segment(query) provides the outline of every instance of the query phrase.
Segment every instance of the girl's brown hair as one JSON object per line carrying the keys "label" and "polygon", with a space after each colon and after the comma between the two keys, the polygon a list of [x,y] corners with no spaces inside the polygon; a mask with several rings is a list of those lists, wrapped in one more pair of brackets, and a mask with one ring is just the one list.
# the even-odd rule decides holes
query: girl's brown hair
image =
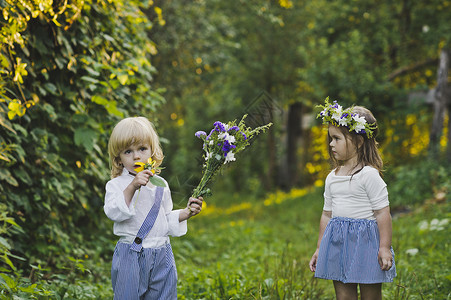
{"label": "girl's brown hair", "polygon": [[[360,106],[354,106],[352,110],[353,113],[357,113],[361,117],[365,117],[365,120],[370,124],[375,124],[376,128],[373,130],[373,134],[371,138],[368,138],[366,134],[358,134],[353,131],[351,133],[346,126],[338,126],[339,129],[345,137],[351,140],[352,145],[356,147],[358,165],[371,166],[377,169],[382,177],[383,167],[383,162],[378,147],[378,143],[376,140],[378,133],[377,121],[373,114],[367,108]],[[331,147],[329,147],[329,153],[334,168],[340,167],[340,162],[336,160],[331,151]],[[328,145],[331,141],[331,138],[328,134]],[[360,170],[354,173],[354,174],[359,172]]]}
{"label": "girl's brown hair", "polygon": [[152,160],[156,161],[155,167],[160,166],[164,157],[157,133],[152,123],[146,117],[130,117],[122,120],[115,126],[110,137],[108,144],[109,161],[111,170],[111,178],[114,178],[122,174],[123,166],[120,162],[120,153],[133,145],[144,144],[148,144],[150,148]]}

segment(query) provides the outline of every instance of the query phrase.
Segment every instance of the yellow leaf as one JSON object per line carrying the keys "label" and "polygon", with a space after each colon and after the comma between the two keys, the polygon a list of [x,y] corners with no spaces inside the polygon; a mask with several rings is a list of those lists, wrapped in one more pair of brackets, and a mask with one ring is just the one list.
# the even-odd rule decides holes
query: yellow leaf
{"label": "yellow leaf", "polygon": [[11,111],[9,111],[8,113],[8,117],[11,121],[13,119],[16,114],[15,112]]}
{"label": "yellow leaf", "polygon": [[127,83],[128,79],[128,75],[124,74],[123,75],[119,75],[118,78],[119,82],[123,85],[125,85]]}

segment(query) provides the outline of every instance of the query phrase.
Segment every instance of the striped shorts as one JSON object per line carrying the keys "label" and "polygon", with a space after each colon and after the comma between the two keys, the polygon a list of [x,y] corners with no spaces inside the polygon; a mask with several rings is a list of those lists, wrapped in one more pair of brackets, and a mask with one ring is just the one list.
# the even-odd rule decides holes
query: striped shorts
{"label": "striped shorts", "polygon": [[113,255],[111,274],[114,296],[114,300],[154,300],[159,299],[164,300],[177,299],[177,273],[172,249],[169,243],[160,248],[143,248],[139,253],[130,249],[130,244],[118,242]]}
{"label": "striped shorts", "polygon": [[387,282],[392,282],[396,274],[396,269],[393,249],[391,248],[393,259],[393,266],[387,271],[381,270],[378,260],[379,240],[379,232],[376,220],[344,218],[345,217],[334,217],[328,223],[321,241],[315,273],[315,277],[339,281],[346,283],[356,283],[369,284]]}

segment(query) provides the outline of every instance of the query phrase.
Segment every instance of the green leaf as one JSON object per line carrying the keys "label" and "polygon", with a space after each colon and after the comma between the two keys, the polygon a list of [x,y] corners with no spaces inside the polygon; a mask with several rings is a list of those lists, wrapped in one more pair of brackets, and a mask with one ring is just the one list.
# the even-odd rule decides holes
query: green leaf
{"label": "green leaf", "polygon": [[52,83],[50,82],[48,82],[44,84],[44,88],[48,91],[53,95],[58,95],[57,90],[58,90],[56,86]]}
{"label": "green leaf", "polygon": [[74,141],[77,146],[83,146],[86,150],[90,151],[94,148],[93,147],[94,142],[97,137],[97,132],[89,128],[79,128],[75,130],[74,137]]}
{"label": "green leaf", "polygon": [[4,255],[3,259],[6,264],[10,266],[11,269],[15,271],[16,269],[16,268],[13,264],[11,260],[5,255]]}
{"label": "green leaf", "polygon": [[81,79],[82,80],[96,84],[98,83],[98,80],[94,78],[87,76],[82,76]]}
{"label": "green leaf", "polygon": [[120,111],[118,110],[117,106],[117,102],[113,100],[111,101],[109,101],[107,105],[105,107],[108,112],[109,113],[113,115],[120,116],[118,117],[122,117],[125,115]]}
{"label": "green leaf", "polygon": [[0,237],[0,243],[3,247],[7,249],[11,249],[11,247],[9,243],[8,244],[7,240],[2,237]]}
{"label": "green leaf", "polygon": [[10,277],[5,274],[0,274],[0,285],[3,285],[10,293],[11,291],[11,287],[15,286],[14,285],[14,280],[10,278]]}
{"label": "green leaf", "polygon": [[0,169],[0,180],[4,180],[9,184],[13,186],[18,187],[18,183],[16,179],[12,176],[11,172],[8,171],[10,170],[4,169]]}
{"label": "green leaf", "polygon": [[160,178],[154,176],[149,179],[149,180],[153,185],[161,187],[166,187],[165,181]]}
{"label": "green leaf", "polygon": [[95,103],[100,105],[105,106],[108,104],[108,100],[105,98],[98,95],[94,95],[91,99],[91,101]]}

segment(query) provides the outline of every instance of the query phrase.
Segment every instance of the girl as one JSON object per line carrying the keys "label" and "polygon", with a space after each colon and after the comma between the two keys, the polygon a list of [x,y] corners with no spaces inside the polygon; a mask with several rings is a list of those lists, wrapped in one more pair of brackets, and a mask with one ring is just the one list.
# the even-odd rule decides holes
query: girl
{"label": "girl", "polygon": [[[120,237],[114,252],[111,273],[114,298],[122,300],[153,299],[177,299],[177,273],[173,255],[168,235],[181,236],[187,232],[187,219],[201,212],[202,197],[189,199],[187,208],[173,211],[173,205],[169,188],[166,181],[154,174],[163,160],[163,155],[157,134],[152,124],[144,117],[125,118],[115,126],[111,135],[108,146],[112,178],[106,185],[106,190],[104,210],[106,214],[114,223],[114,234]],[[139,166],[147,163],[150,158],[153,163],[153,169],[138,172]],[[153,176],[160,179],[163,187],[153,185],[149,180]]]}
{"label": "girl", "polygon": [[309,263],[310,270],[315,273],[315,277],[333,280],[336,295],[337,299],[358,299],[357,287],[359,284],[361,299],[382,299],[381,288],[383,282],[392,282],[396,274],[393,250],[391,246],[392,228],[387,189],[385,183],[381,177],[383,163],[380,156],[375,138],[378,132],[377,121],[368,109],[358,106],[351,107],[345,110],[337,103],[330,104],[327,99],[322,111],[318,115],[328,127],[329,153],[335,168],[328,175],[325,182],[324,205],[319,228],[319,236],[316,250]]}

